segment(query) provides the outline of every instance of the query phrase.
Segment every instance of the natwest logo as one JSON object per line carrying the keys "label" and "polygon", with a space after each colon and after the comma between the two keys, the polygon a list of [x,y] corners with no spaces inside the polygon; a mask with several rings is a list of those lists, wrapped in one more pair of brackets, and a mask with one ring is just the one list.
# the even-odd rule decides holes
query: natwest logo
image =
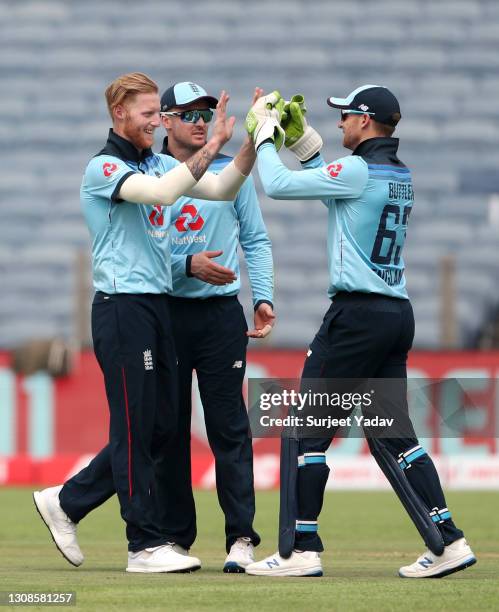
{"label": "natwest logo", "polygon": [[341,163],[332,163],[327,166],[327,171],[329,175],[333,178],[336,178],[340,173],[343,167]]}
{"label": "natwest logo", "polygon": [[204,220],[198,212],[194,204],[189,203],[183,206],[181,210],[181,214],[175,222],[176,229],[180,232],[185,232],[189,230],[189,229],[195,231],[200,230],[204,225]]}
{"label": "natwest logo", "polygon": [[150,223],[154,226],[163,226],[164,220],[164,216],[163,209],[161,205],[155,205],[152,212],[149,215],[149,219]]}

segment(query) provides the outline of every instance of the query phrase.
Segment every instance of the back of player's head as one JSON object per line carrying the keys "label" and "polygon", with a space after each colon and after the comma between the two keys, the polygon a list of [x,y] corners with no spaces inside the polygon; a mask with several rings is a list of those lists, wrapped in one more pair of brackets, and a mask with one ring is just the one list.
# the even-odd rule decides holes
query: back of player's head
{"label": "back of player's head", "polygon": [[159,93],[158,85],[146,75],[139,72],[134,72],[122,75],[117,78],[106,88],[105,93],[106,100],[109,112],[112,118],[114,108],[119,105],[123,105],[128,100],[141,93]]}

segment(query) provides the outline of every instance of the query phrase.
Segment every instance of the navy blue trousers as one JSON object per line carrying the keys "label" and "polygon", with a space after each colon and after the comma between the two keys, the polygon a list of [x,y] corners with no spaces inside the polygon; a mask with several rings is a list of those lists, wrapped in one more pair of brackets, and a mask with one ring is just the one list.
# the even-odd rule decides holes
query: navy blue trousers
{"label": "navy blue trousers", "polygon": [[[396,299],[374,294],[352,293],[341,293],[335,296],[313,341],[303,369],[302,379],[364,379],[373,378],[406,380],[407,376],[407,355],[412,346],[415,325],[412,308],[409,300]],[[297,490],[298,514],[295,548],[305,550],[323,551],[323,546],[315,524],[322,508],[324,492],[329,472],[326,462],[316,458],[298,469]],[[414,460],[406,473],[410,483],[429,509],[447,509],[439,478],[431,458],[423,451]],[[384,416],[391,410],[402,424],[403,437],[383,437],[383,442],[394,457],[420,446],[409,418],[406,395],[399,394],[397,405],[386,408]],[[302,438],[299,442],[299,453],[326,453],[336,432],[332,429],[331,436],[324,438]],[[464,536],[454,524],[449,513],[442,513],[450,517],[437,524],[446,545]],[[343,412],[340,416],[346,417],[350,412]]]}
{"label": "navy blue trousers", "polygon": [[177,435],[167,446],[159,459],[157,472],[162,501],[160,505],[162,523],[169,538],[188,549],[196,538],[196,513],[191,482],[190,438],[192,403],[192,377],[195,370],[204,414],[208,442],[215,458],[215,470],[218,499],[225,517],[226,548],[227,552],[238,537],[249,537],[256,546],[261,540],[253,528],[255,505],[252,446],[248,417],[242,392],[246,366],[247,326],[243,310],[236,296],[227,296],[204,299],[171,298],[170,302],[178,361],[179,383],[179,418]]}
{"label": "navy blue trousers", "polygon": [[130,552],[166,543],[167,539],[162,531],[157,507],[154,459],[166,445],[177,427],[177,371],[167,295],[143,294],[139,295],[125,294],[109,295],[98,292],[94,299],[92,310],[92,331],[95,354],[103,372],[110,415],[109,444],[93,459],[89,465],[65,484],[60,495],[61,506],[75,523],[90,511],[101,504],[116,492],[118,496],[122,517],[126,523],[126,532]]}
{"label": "navy blue trousers", "polygon": [[[226,547],[227,551],[238,537],[250,537],[255,545],[261,540],[252,527],[255,511],[252,447],[247,414],[242,394],[242,388],[246,365],[247,327],[242,307],[235,296],[204,299],[168,298],[173,325],[173,334],[178,356],[179,408],[178,417],[175,421],[175,435],[169,435],[173,428],[167,429],[166,436],[159,436],[152,448],[155,478],[149,485],[162,541],[173,541],[188,549],[194,542],[196,535],[196,513],[191,482],[190,432],[192,404],[192,371],[196,370],[199,389],[203,405],[208,440],[215,457],[216,482],[219,501],[225,516]],[[110,446],[99,453],[86,468],[66,482],[60,494],[61,506],[74,522],[78,522],[92,510],[106,501],[116,491],[110,460]],[[169,373],[163,383],[162,393],[167,395],[171,377]],[[167,344],[171,361],[175,353],[170,340]],[[139,543],[132,551],[146,547]],[[176,396],[176,388],[172,388],[172,398]],[[163,427],[159,422],[157,431],[162,432]]]}

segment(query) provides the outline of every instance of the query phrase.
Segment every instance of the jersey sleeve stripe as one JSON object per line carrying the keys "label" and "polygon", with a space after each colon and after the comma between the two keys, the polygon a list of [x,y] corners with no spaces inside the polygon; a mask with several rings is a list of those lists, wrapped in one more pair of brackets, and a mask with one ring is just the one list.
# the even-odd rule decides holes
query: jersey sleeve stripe
{"label": "jersey sleeve stripe", "polygon": [[125,174],[121,177],[117,183],[115,188],[110,198],[112,202],[117,203],[122,202],[120,201],[124,201],[118,197],[119,192],[123,184],[128,177],[136,173],[137,172],[131,171]]}

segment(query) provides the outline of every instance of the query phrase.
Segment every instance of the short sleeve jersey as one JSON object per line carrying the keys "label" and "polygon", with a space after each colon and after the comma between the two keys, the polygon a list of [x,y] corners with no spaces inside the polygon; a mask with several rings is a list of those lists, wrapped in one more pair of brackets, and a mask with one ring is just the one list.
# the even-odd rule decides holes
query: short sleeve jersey
{"label": "short sleeve jersey", "polygon": [[154,206],[120,200],[119,191],[124,181],[132,174],[139,173],[160,177],[179,163],[174,158],[163,155],[156,155],[149,149],[139,152],[131,143],[110,130],[107,144],[88,164],[84,174],[80,192],[81,206],[91,236],[93,279],[95,289],[106,293],[157,294],[170,292],[172,287],[170,253],[170,207],[160,205]]}

